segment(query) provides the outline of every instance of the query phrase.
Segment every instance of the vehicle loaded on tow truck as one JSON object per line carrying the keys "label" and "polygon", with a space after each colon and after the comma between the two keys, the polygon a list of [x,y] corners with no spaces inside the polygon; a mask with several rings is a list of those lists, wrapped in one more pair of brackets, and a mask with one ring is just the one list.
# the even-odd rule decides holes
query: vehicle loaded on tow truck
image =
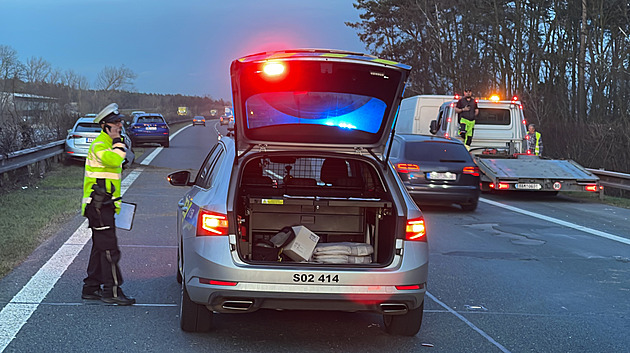
{"label": "vehicle loaded on tow truck", "polygon": [[[476,119],[470,152],[473,156],[481,172],[481,190],[522,191],[540,191],[554,194],[560,191],[572,191],[601,192],[599,178],[574,161],[561,159],[550,159],[534,155],[527,149],[527,123],[523,114],[523,106],[516,96],[507,101],[494,96],[489,99],[477,99],[479,114]],[[455,96],[453,100],[442,104],[437,112],[437,119],[430,122],[430,132],[434,135],[453,138],[459,135],[458,116],[454,109],[459,98]]]}

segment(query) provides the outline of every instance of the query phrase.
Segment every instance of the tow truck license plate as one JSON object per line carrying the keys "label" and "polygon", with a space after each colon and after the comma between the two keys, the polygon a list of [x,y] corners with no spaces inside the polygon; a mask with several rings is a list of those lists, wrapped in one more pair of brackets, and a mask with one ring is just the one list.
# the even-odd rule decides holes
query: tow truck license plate
{"label": "tow truck license plate", "polygon": [[335,274],[314,274],[298,273],[294,273],[292,279],[293,282],[298,283],[339,283],[340,281],[339,275]]}
{"label": "tow truck license plate", "polygon": [[428,179],[433,180],[456,180],[456,174],[449,172],[431,172],[429,173],[428,174]]}
{"label": "tow truck license plate", "polygon": [[540,189],[543,187],[539,184],[531,183],[518,183],[516,186],[517,189],[521,189],[536,190]]}

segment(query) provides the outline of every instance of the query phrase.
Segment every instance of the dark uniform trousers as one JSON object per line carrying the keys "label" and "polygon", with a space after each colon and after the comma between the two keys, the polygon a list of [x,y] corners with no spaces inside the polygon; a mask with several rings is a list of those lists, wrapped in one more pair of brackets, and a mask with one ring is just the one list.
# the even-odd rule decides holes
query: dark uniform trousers
{"label": "dark uniform trousers", "polygon": [[115,212],[114,205],[111,203],[102,206],[99,213],[91,204],[87,204],[85,212],[89,222],[89,226],[92,230],[92,246],[87,271],[87,276],[84,280],[83,292],[88,293],[97,290],[103,285],[103,297],[119,297],[119,287],[123,284],[123,279],[118,265],[121,255],[117,242],[114,214]]}

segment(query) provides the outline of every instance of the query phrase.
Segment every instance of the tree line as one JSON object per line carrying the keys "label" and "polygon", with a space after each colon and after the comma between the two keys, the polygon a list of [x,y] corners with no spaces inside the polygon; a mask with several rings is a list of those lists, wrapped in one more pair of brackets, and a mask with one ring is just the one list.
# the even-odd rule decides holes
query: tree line
{"label": "tree line", "polygon": [[[123,111],[141,110],[163,114],[168,121],[176,117],[177,106],[186,106],[195,115],[209,115],[212,108],[222,112],[224,107],[232,104],[221,99],[216,100],[209,97],[158,94],[134,92],[134,81],[138,76],[127,66],[107,66],[98,73],[93,88],[87,78],[71,69],[62,70],[54,67],[42,57],[30,57],[23,62],[19,60],[17,51],[9,46],[0,44],[0,155],[56,140],[63,139],[78,117],[88,113],[97,113],[109,103],[116,102]],[[28,117],[15,103],[15,95],[32,97]]]}
{"label": "tree line", "polygon": [[518,96],[523,101],[526,120],[537,124],[542,132],[546,152],[557,158],[571,158],[588,167],[630,172],[630,152],[626,146],[630,145],[630,2],[619,0],[472,0],[468,1],[446,0],[356,0],[354,6],[360,13],[360,21],[345,23],[355,30],[372,54],[408,64],[413,68],[405,95],[462,93],[465,86],[472,88],[478,97],[496,93],[504,97]]}

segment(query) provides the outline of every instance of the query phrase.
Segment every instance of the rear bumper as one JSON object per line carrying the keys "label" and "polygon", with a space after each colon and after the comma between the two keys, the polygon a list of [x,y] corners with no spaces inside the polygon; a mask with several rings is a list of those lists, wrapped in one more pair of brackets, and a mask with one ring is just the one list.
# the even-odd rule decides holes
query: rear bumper
{"label": "rear bumper", "polygon": [[[260,309],[313,310],[364,311],[393,314],[400,314],[418,307],[423,303],[428,273],[428,248],[426,243],[405,244],[402,250],[402,255],[396,255],[392,263],[385,267],[321,266],[306,264],[248,264],[239,259],[236,250],[231,251],[223,244],[226,240],[216,239],[196,239],[191,242],[184,240],[184,259],[186,288],[192,301],[206,306],[213,311],[230,313],[254,311]],[[202,278],[220,281],[233,282],[234,285],[224,285],[201,283]],[[419,289],[397,289],[396,285],[420,285]],[[296,282],[298,278],[310,279],[302,282]],[[336,276],[338,280],[330,281]]]}
{"label": "rear bumper", "polygon": [[169,140],[169,135],[145,135],[139,134],[137,135],[133,135],[132,139],[134,143],[146,143],[153,142],[160,143],[165,142]]}
{"label": "rear bumper", "polygon": [[[261,309],[302,310],[331,310],[351,312],[363,311],[393,314],[400,314],[418,307],[423,303],[426,288],[416,290],[398,291],[403,293],[362,293],[365,289],[353,287],[338,287],[334,289],[341,289],[341,293],[312,293],[307,286],[291,285],[286,286],[270,285],[263,290],[260,284],[244,283],[238,283],[244,289],[234,290],[225,290],[215,289],[208,292],[208,288],[203,288],[190,284],[186,285],[191,298],[202,295],[208,299],[203,301],[207,307],[213,311],[225,313],[252,312]],[[255,291],[245,289],[256,287]]]}
{"label": "rear bumper", "polygon": [[465,203],[476,202],[480,195],[480,191],[479,187],[473,186],[443,185],[413,185],[405,184],[407,190],[414,200],[419,201],[442,203]]}

